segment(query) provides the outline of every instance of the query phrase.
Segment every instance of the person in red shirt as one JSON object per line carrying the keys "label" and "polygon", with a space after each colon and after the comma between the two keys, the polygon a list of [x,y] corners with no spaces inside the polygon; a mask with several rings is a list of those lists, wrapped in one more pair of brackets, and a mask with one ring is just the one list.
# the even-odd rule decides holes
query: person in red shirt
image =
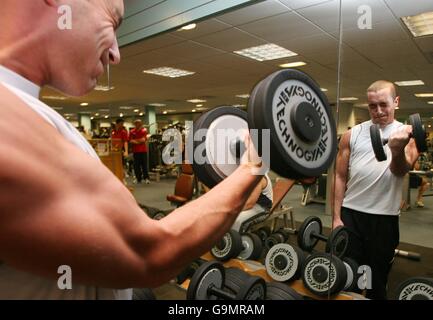
{"label": "person in red shirt", "polygon": [[143,127],[141,120],[138,119],[134,121],[135,127],[130,132],[130,140],[129,140],[132,145],[132,149],[134,161],[134,170],[138,184],[144,179],[146,184],[150,184],[147,165],[147,147],[146,143],[149,136],[147,129]]}
{"label": "person in red shirt", "polygon": [[128,153],[128,133],[124,126],[124,120],[120,118],[115,121],[116,122],[115,126],[111,133],[112,145],[113,152],[114,151],[122,151],[123,153],[123,157],[127,157]]}

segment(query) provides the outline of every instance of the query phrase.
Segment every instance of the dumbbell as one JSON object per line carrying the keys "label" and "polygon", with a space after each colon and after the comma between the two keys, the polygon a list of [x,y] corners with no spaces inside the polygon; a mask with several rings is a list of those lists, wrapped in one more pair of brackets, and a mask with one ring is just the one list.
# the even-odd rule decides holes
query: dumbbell
{"label": "dumbbell", "polygon": [[411,277],[401,283],[398,287],[396,291],[395,300],[433,300],[433,279],[425,277]]}
{"label": "dumbbell", "polygon": [[354,260],[346,258],[343,262],[339,257],[325,253],[314,253],[307,258],[304,265],[302,273],[302,280],[305,287],[311,292],[319,296],[332,296],[344,290],[351,291],[357,285],[358,273],[358,265]]}
{"label": "dumbbell", "polygon": [[239,167],[242,154],[245,149],[243,145],[245,131],[251,130],[252,141],[256,149],[266,166],[281,176],[292,179],[299,179],[319,176],[327,170],[334,160],[337,149],[337,139],[336,128],[329,103],[317,83],[306,74],[297,70],[284,69],[273,73],[258,83],[254,88],[249,99],[247,112],[228,106],[221,106],[213,109],[203,114],[194,122],[193,127],[187,134],[187,141],[193,141],[193,149],[186,154],[193,157],[193,169],[198,179],[206,185],[211,188],[223,180]]}
{"label": "dumbbell", "polygon": [[265,248],[268,250],[274,246],[275,245],[281,243],[285,243],[289,238],[289,232],[283,228],[280,228],[280,229],[270,235],[265,241]]}
{"label": "dumbbell", "polygon": [[340,226],[332,230],[331,234],[328,237],[322,234],[322,223],[319,217],[311,216],[306,218],[299,228],[297,238],[298,245],[301,249],[306,251],[311,252],[318,242],[320,240],[326,242],[326,252],[331,253],[341,258],[345,253],[347,249],[349,240],[349,234],[346,227]]}
{"label": "dumbbell", "polygon": [[175,280],[177,284],[181,284],[187,279],[191,278],[195,272],[202,264],[206,262],[206,260],[200,259],[196,259],[176,276]]}
{"label": "dumbbell", "polygon": [[307,254],[299,248],[286,243],[279,243],[270,248],[266,256],[265,261],[265,265],[267,273],[273,280],[280,282],[290,281],[291,280],[300,278],[302,273],[302,267],[306,258],[307,258]]}
{"label": "dumbbell", "polygon": [[252,232],[256,234],[257,234],[261,240],[264,245],[265,243],[266,238],[268,238],[272,232],[271,233],[271,228],[267,226],[263,227],[262,227],[255,231]]}
{"label": "dumbbell", "polygon": [[[417,149],[419,153],[426,152],[428,148],[426,139],[427,137],[425,129],[423,125],[419,114],[414,114],[409,116],[409,120],[408,122],[412,127],[412,133],[408,136],[414,139]],[[379,162],[387,160],[387,156],[383,147],[388,143],[388,139],[384,139],[381,134],[380,125],[374,123],[370,128],[370,136],[372,145],[376,158]]]}
{"label": "dumbbell", "polygon": [[194,274],[187,290],[187,300],[214,300],[218,299],[229,300],[264,300],[266,296],[266,284],[264,279],[256,276],[248,277],[240,287],[238,293],[236,294],[224,290],[225,278],[225,270],[221,263],[214,261],[209,261],[200,266]]}
{"label": "dumbbell", "polygon": [[256,234],[252,233],[246,233],[241,235],[235,230],[229,230],[223,237],[216,245],[212,247],[211,252],[212,256],[216,259],[220,261],[226,261],[232,258],[238,257],[239,259],[246,260],[254,260],[259,258],[261,254],[263,248],[262,243],[260,239]]}

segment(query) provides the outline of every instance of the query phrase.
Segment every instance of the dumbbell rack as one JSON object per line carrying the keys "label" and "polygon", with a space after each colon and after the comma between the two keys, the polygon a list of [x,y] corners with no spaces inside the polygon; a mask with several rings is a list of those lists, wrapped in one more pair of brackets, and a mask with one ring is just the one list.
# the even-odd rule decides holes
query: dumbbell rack
{"label": "dumbbell rack", "polygon": [[[257,276],[262,277],[265,281],[270,282],[274,280],[267,274],[265,266],[259,262],[255,261],[247,260],[232,259],[222,264],[225,268],[234,267],[242,270],[248,273],[253,276]],[[295,280],[285,284],[287,284],[301,295],[309,297],[316,300],[327,300],[327,297],[321,297],[316,295],[312,293],[303,285],[302,280]],[[345,292],[341,292],[337,295],[331,297],[331,300],[365,300],[365,298],[358,294]],[[215,260],[211,254],[208,253],[200,257],[204,260],[210,261]],[[189,285],[190,279],[187,279],[179,286],[187,291]]]}

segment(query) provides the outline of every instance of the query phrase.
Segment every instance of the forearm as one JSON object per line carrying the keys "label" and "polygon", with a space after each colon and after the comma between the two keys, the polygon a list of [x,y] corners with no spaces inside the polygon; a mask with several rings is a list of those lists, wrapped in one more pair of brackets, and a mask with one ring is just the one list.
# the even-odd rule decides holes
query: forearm
{"label": "forearm", "polygon": [[407,157],[405,152],[392,153],[392,160],[390,166],[390,171],[395,175],[401,177],[405,175],[409,172],[411,168],[411,164],[408,162]]}
{"label": "forearm", "polygon": [[342,219],[341,218],[341,209],[345,193],[347,177],[343,175],[336,173],[335,184],[334,202],[333,219],[334,221]]}

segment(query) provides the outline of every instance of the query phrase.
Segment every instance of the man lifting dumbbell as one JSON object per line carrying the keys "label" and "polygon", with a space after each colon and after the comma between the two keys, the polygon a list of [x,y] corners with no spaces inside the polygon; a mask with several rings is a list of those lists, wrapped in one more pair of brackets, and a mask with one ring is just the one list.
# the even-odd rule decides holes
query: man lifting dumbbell
{"label": "man lifting dumbbell", "polygon": [[[169,216],[157,221],[145,215],[129,191],[99,160],[93,149],[75,128],[38,98],[42,86],[49,85],[71,96],[84,95],[93,89],[107,64],[119,64],[120,58],[115,32],[121,22],[124,10],[123,0],[65,1],[3,0],[0,15],[0,104],[2,112],[0,124],[1,135],[0,172],[0,237],[0,298],[16,299],[25,298],[52,299],[60,298],[93,299],[131,298],[132,292],[104,288],[155,287],[172,279],[190,262],[206,252],[233,224],[248,198],[263,176],[259,169],[261,161],[250,142],[249,135],[243,135],[245,150],[238,165],[207,194],[173,211]],[[316,176],[326,171],[334,159],[336,147],[336,131],[329,104],[317,84],[307,76],[295,71],[285,71],[273,74],[258,84],[255,96],[256,108],[248,108],[254,112],[255,128],[272,128],[270,148],[272,153],[271,168],[286,177],[303,177]],[[62,290],[58,288],[59,266],[70,266],[73,282],[72,290]],[[58,27],[60,5],[71,7],[73,29],[64,30]],[[27,134],[30,129],[33,133],[31,144]]]}
{"label": "man lifting dumbbell", "polygon": [[[374,299],[386,299],[386,287],[388,275],[391,268],[395,250],[399,242],[399,230],[398,219],[403,177],[413,166],[419,154],[414,139],[410,138],[413,131],[411,125],[404,125],[394,119],[395,108],[399,105],[400,99],[392,82],[384,81],[376,81],[367,89],[368,107],[371,120],[361,123],[345,133],[342,137],[337,158],[333,223],[333,228],[344,225],[349,229],[350,237],[349,244],[346,256],[351,257],[361,265],[367,265],[371,267],[372,273],[372,288],[367,289],[367,297]],[[370,125],[379,125],[383,136],[387,140],[387,144],[384,148],[387,155],[386,161],[379,162],[376,158],[371,142]]]}
{"label": "man lifting dumbbell", "polygon": [[[207,251],[231,226],[250,194],[263,176],[250,173],[259,163],[247,140],[247,151],[233,174],[201,198],[177,209],[167,217],[159,221],[153,220],[144,214],[129,191],[98,159],[93,149],[70,123],[38,99],[41,86],[49,85],[69,95],[83,95],[94,88],[106,65],[120,63],[120,57],[115,32],[121,22],[124,9],[122,0],[66,1],[3,0],[0,15],[0,105],[2,112],[0,127],[2,132],[0,144],[0,259],[0,299],[96,299],[131,298],[132,292],[105,288],[152,287],[164,283],[173,278],[191,261]],[[57,283],[59,266],[68,265],[72,273],[72,290],[61,290]],[[58,28],[59,10],[64,3],[71,7],[73,29],[63,30]],[[30,144],[28,137],[29,129],[33,134]]]}

